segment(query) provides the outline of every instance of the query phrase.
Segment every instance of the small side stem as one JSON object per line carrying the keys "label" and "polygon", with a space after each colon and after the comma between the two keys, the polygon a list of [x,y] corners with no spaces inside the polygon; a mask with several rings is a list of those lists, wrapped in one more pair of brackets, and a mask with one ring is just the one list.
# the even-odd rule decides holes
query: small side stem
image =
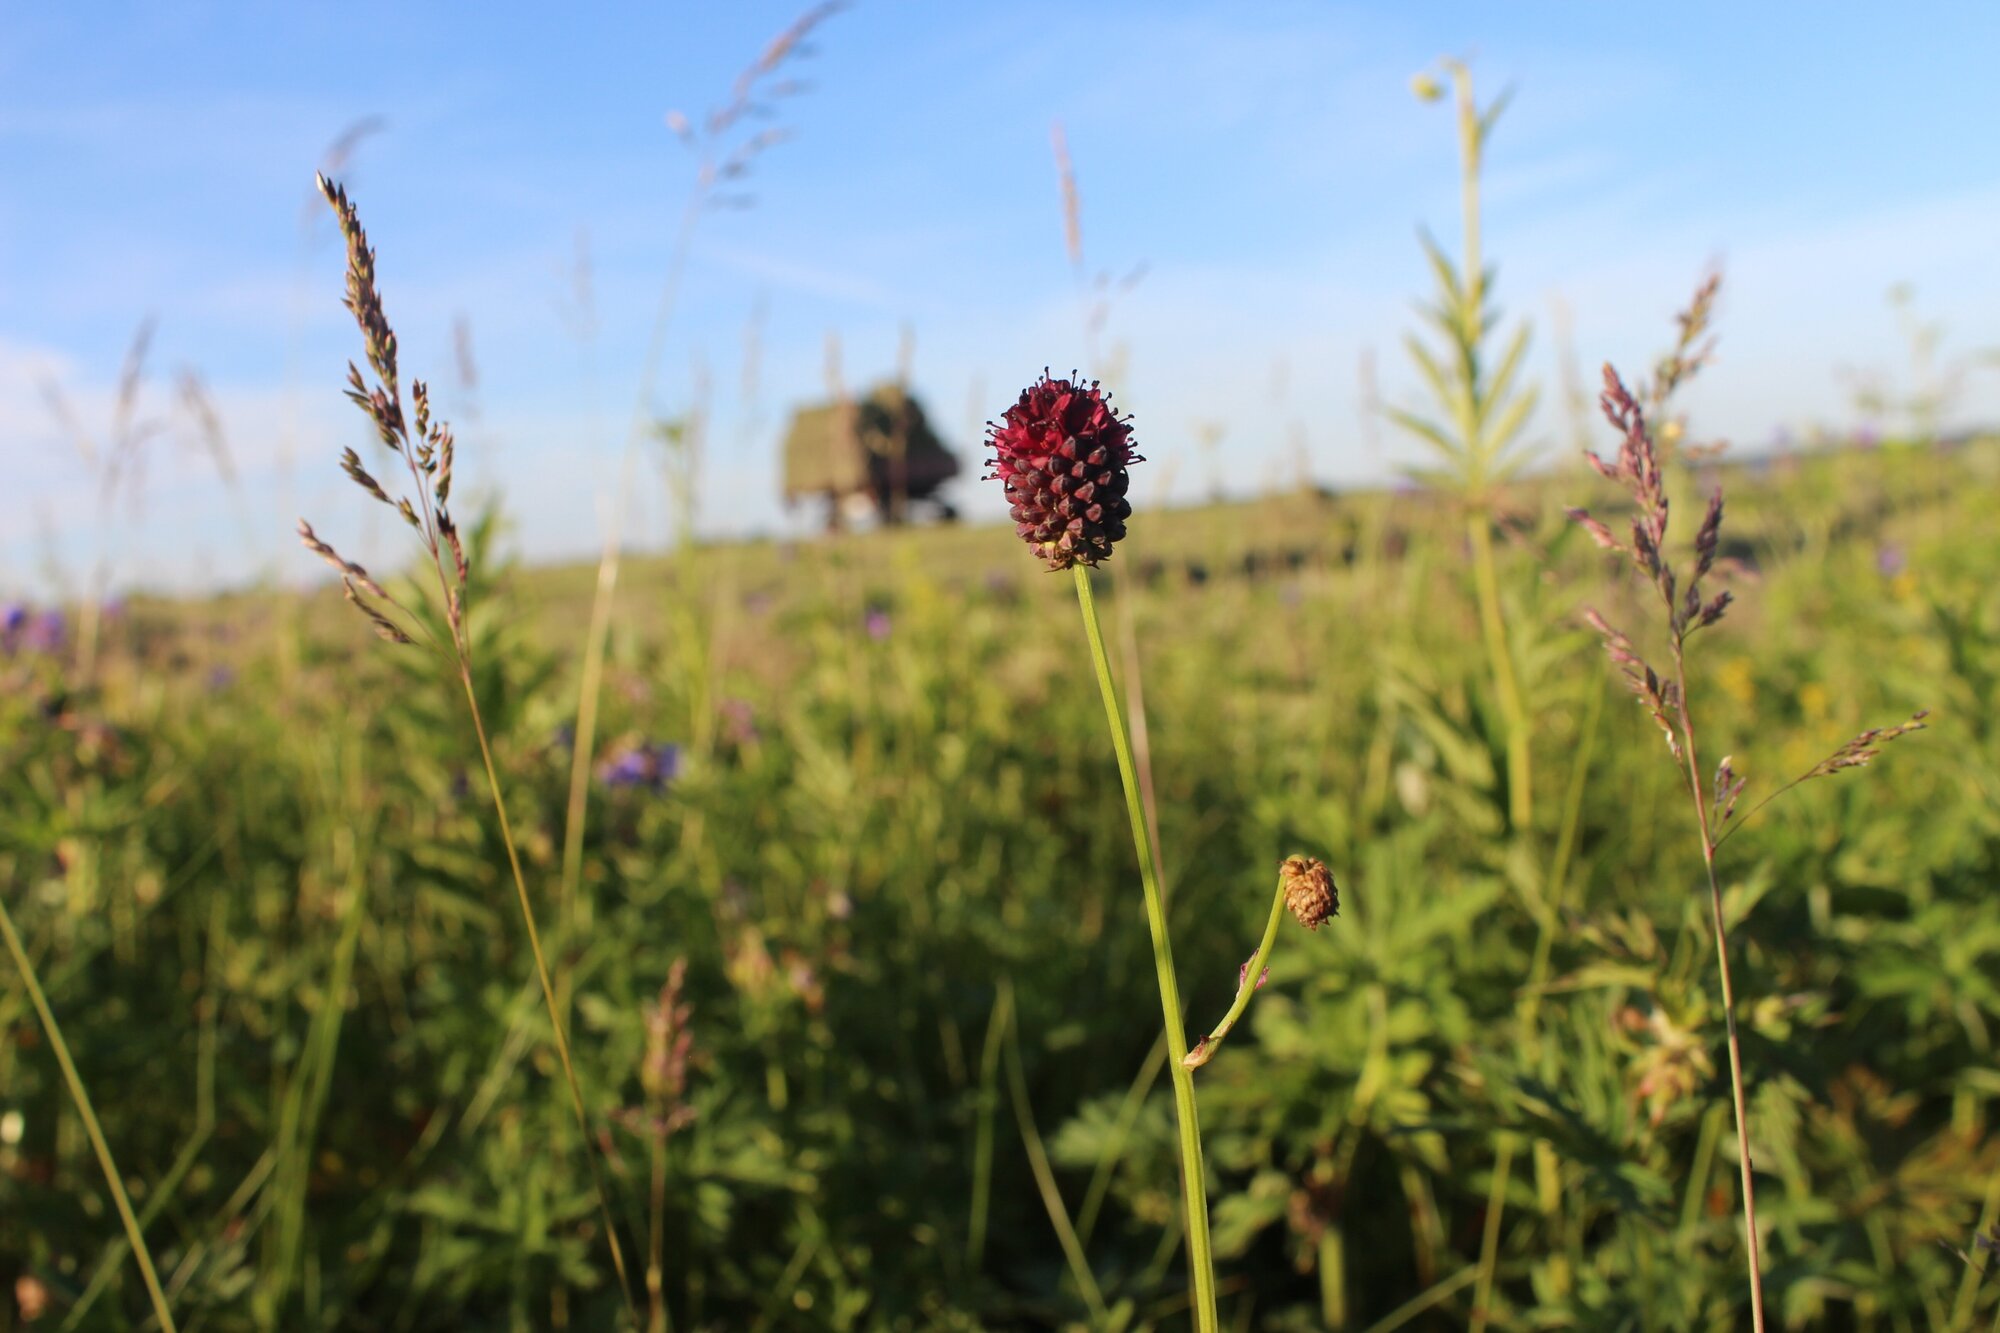
{"label": "small side stem", "polygon": [[1186,1055],[1182,1062],[1188,1069],[1200,1068],[1210,1060],[1221,1043],[1248,1007],[1259,985],[1262,973],[1274,944],[1285,909],[1285,884],[1281,875],[1265,931],[1256,951],[1248,963],[1233,1003],[1219,1024]]}
{"label": "small side stem", "polygon": [[1191,1071],[1184,1063],[1188,1051],[1162,893],[1150,851],[1150,841],[1135,769],[1126,717],[1117,696],[1087,568],[1078,564],[1073,570],[1079,604],[1112,737],[1140,870],[1168,1041],[1169,1069],[1174,1088],[1182,1165],[1183,1190],[1196,1325],[1200,1333],[1215,1333],[1219,1328],[1198,1118]]}
{"label": "small side stem", "polygon": [[167,1333],[177,1330],[142,1231],[135,1215],[112,1154],[61,1029],[6,906],[4,897],[0,897],[0,930],[27,989],[99,1163],[160,1326]]}
{"label": "small side stem", "polygon": [[470,710],[537,973],[550,1018],[555,1045],[571,1097],[611,1254],[627,1309],[635,1325],[640,1320],[595,1146],[591,1139],[588,1116],[574,1067],[565,1028],[527,889],[489,741],[467,661],[461,653],[459,661],[460,676]]}

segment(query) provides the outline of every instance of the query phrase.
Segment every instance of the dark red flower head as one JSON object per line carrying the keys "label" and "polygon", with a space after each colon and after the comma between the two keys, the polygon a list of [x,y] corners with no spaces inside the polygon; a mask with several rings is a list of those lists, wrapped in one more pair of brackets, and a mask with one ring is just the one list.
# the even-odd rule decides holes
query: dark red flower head
{"label": "dark red flower head", "polygon": [[989,478],[1002,480],[1019,534],[1053,570],[1100,563],[1123,536],[1131,510],[1127,498],[1129,464],[1143,459],[1132,450],[1129,419],[1119,417],[1097,383],[1050,378],[1045,370],[1042,379],[1024,390],[998,423],[989,424],[989,443],[994,451]]}

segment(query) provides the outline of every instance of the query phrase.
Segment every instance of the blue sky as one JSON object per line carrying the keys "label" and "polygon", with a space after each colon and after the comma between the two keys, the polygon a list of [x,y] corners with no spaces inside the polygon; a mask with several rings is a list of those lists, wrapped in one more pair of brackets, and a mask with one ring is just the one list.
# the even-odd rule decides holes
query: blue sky
{"label": "blue sky", "polygon": [[[829,334],[854,386],[891,373],[907,327],[915,387],[971,465],[980,422],[1041,368],[1086,364],[1079,294],[1066,255],[1049,126],[1063,121],[1080,180],[1088,269],[1146,274],[1113,308],[1105,336],[1151,463],[1134,480],[1140,504],[1195,499],[1220,471],[1238,492],[1294,475],[1300,439],[1320,481],[1365,484],[1419,457],[1389,426],[1364,422],[1358,364],[1372,353],[1385,400],[1412,401],[1401,341],[1426,281],[1416,227],[1458,244],[1452,117],[1411,97],[1408,78],[1446,54],[1470,57],[1484,95],[1517,89],[1489,151],[1486,242],[1507,312],[1530,319],[1547,403],[1535,432],[1555,459],[1570,435],[1557,406],[1559,307],[1586,376],[1605,359],[1643,370],[1705,265],[1724,264],[1721,358],[1690,400],[1700,429],[1758,448],[1785,432],[1854,427],[1853,372],[1908,377],[1908,354],[1884,292],[1909,280],[1920,313],[1945,325],[1945,358],[2000,344],[1999,161],[1998,9],[1964,4],[1890,16],[1880,5],[1418,6],[858,2],[818,31],[782,120],[796,135],[757,163],[751,206],[700,220],[653,407],[678,413],[705,375],[714,408],[702,525],[713,532],[809,530],[777,503],[776,440],[789,408],[822,395]],[[627,434],[648,331],[695,168],[664,115],[712,107],[798,7],[758,2],[702,6],[7,5],[0,29],[0,452],[0,590],[48,588],[108,552],[120,582],[187,588],[261,569],[308,576],[287,535],[295,511],[356,550],[394,549],[337,473],[338,447],[368,438],[338,389],[356,337],[339,304],[341,258],[327,214],[309,207],[311,173],[346,128],[378,116],[342,171],[370,230],[408,373],[432,379],[462,428],[461,474],[504,495],[519,548],[536,559],[594,553]],[[53,382],[89,430],[105,431],[124,348],[147,316],[158,320],[138,415],[157,422],[142,503],[102,524],[92,477],[45,400]],[[244,480],[234,496],[193,448],[173,381],[186,368],[208,381]],[[664,537],[663,485],[648,458],[627,530],[642,544]],[[2000,419],[1999,376],[1973,377],[1957,417]],[[974,518],[1000,511],[970,465],[958,499]],[[457,387],[454,326],[469,328],[479,382]],[[576,317],[579,241],[589,255],[594,332]],[[754,394],[744,391],[746,329],[759,328]]]}

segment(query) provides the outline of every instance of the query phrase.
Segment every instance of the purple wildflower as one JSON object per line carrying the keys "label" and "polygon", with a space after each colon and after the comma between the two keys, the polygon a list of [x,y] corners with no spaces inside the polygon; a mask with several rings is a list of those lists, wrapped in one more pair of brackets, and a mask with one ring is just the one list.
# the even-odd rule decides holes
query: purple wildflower
{"label": "purple wildflower", "polygon": [[892,626],[890,617],[887,611],[879,608],[871,608],[866,614],[863,627],[870,638],[879,642],[886,639],[890,634]]}
{"label": "purple wildflower", "polygon": [[34,618],[27,628],[24,637],[24,644],[29,651],[47,653],[58,651],[66,641],[66,621],[61,612],[53,609],[44,612]]}
{"label": "purple wildflower", "polygon": [[1902,545],[1895,543],[1884,543],[1878,549],[1876,556],[1876,568],[1883,577],[1893,577],[1903,571],[1907,563],[1906,555]]}
{"label": "purple wildflower", "polygon": [[610,787],[641,787],[656,791],[664,790],[680,772],[681,748],[672,743],[654,743],[642,741],[624,749],[600,766],[600,778]]}

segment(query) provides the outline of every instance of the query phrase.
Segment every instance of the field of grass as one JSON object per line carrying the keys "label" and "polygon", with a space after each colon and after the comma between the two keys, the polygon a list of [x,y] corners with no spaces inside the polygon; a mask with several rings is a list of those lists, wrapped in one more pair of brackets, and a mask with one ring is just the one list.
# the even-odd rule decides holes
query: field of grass
{"label": "field of grass", "polygon": [[[614,609],[579,874],[562,875],[578,671],[596,570],[493,568],[477,531],[466,638],[641,1315],[672,1329],[1185,1327],[1188,1298],[1173,1114],[1131,837],[1068,576],[1045,573],[1007,530],[972,527],[702,550],[627,565]],[[1582,607],[1638,631],[1640,597],[1561,514],[1569,503],[1617,513],[1617,493],[1578,464],[1508,491],[1497,577],[1531,741],[1532,801],[1509,791],[1508,722],[1494,699],[1460,512],[1434,495],[1308,496],[1140,516],[1098,581],[1115,665],[1142,696],[1169,913],[1191,1031],[1222,1016],[1264,923],[1274,866],[1295,851],[1325,859],[1340,885],[1341,915],[1312,935],[1289,929],[1242,1027],[1198,1077],[1224,1328],[1464,1328],[1482,1288],[1491,1328],[1741,1328],[1749,1309],[1728,1076],[1700,840],[1658,731],[1608,668]],[[337,598],[268,595],[122,608],[87,679],[55,624],[11,629],[0,665],[0,888],[97,1108],[180,1327],[219,1330],[617,1328],[624,1309],[459,683],[422,652],[377,644]],[[1749,777],[1744,808],[1866,728],[1933,708],[1929,732],[1774,804],[1722,847],[1771,1321],[1787,1328],[1974,1329],[2000,1317],[1987,1234],[2000,1217],[1999,906],[2000,789],[2000,451],[1903,446],[1724,468],[1738,605],[1690,659],[1706,760]],[[17,966],[0,988],[0,1328],[144,1328],[150,1308],[95,1155]]]}

